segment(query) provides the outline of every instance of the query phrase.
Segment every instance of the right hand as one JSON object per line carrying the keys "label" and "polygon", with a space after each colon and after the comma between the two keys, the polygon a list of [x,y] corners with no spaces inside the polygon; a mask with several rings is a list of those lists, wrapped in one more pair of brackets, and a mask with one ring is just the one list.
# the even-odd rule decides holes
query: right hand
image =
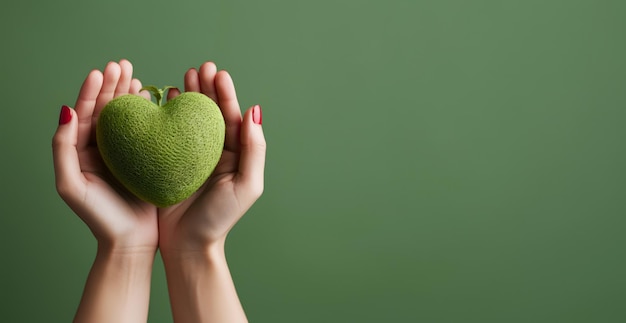
{"label": "right hand", "polygon": [[107,247],[115,250],[155,252],[158,245],[158,231],[157,208],[153,205],[137,198],[115,181],[101,159],[95,139],[95,129],[99,113],[110,100],[124,94],[137,94],[149,99],[149,93],[139,93],[142,86],[140,81],[132,78],[133,67],[129,61],[122,59],[119,63],[111,62],[107,65],[103,73],[98,70],[91,71],[83,83],[74,109],[63,107],[59,126],[53,138],[53,157],[57,191],[69,207],[88,225],[101,247]]}

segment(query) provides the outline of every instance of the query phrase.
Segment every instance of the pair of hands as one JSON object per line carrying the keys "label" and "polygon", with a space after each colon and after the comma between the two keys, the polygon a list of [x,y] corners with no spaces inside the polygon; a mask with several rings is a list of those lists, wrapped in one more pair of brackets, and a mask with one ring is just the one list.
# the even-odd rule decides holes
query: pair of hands
{"label": "pair of hands", "polygon": [[[99,247],[125,252],[155,252],[158,247],[162,252],[192,252],[205,251],[213,245],[222,245],[229,231],[258,198],[263,190],[263,178],[265,155],[265,142],[261,125],[261,111],[259,106],[252,107],[242,116],[231,76],[225,71],[217,71],[216,65],[211,62],[204,63],[199,69],[189,69],[184,77],[185,91],[202,92],[218,104],[225,119],[226,133],[223,154],[213,173],[202,187],[188,199],[176,205],[165,208],[159,208],[134,196],[122,187],[113,179],[102,161],[95,141],[95,129],[99,113],[108,102],[115,97],[129,93],[143,96],[149,100],[149,94],[141,89],[142,83],[132,76],[134,69],[129,61],[110,62],[103,71],[92,70],[83,83],[74,109],[63,107],[59,126],[53,138],[53,155],[57,192],[70,207],[89,227],[98,241]],[[169,89],[168,100],[181,93],[176,89]]]}

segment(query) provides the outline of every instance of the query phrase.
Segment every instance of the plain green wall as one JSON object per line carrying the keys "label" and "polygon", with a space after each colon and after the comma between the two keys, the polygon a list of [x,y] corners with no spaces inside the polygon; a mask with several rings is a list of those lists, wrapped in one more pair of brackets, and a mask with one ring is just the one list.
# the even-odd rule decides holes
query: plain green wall
{"label": "plain green wall", "polygon": [[[265,194],[233,231],[227,244],[228,259],[240,296],[251,322],[626,322],[626,170],[626,2],[619,0],[540,0],[243,1],[120,1],[12,1],[0,10],[2,108],[0,114],[0,256],[0,322],[70,322],[95,252],[95,242],[87,227],[63,204],[55,192],[50,147],[61,104],[73,104],[80,85],[90,68],[103,68],[109,60],[130,59],[144,84],[181,86],[185,70],[210,59],[233,75],[243,107],[262,104],[268,149]],[[161,261],[156,260],[149,322],[172,322]]]}

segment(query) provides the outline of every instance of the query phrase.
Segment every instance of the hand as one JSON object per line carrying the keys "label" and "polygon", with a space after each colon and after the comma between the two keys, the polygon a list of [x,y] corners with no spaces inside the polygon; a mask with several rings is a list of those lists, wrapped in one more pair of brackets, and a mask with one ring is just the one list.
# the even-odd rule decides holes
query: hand
{"label": "hand", "polygon": [[116,250],[155,252],[158,245],[158,232],[157,207],[140,200],[124,189],[113,179],[103,163],[96,144],[95,129],[99,113],[108,102],[115,97],[129,93],[141,95],[149,99],[148,93],[139,93],[142,86],[139,80],[132,78],[133,67],[129,61],[123,59],[118,63],[112,62],[107,65],[103,73],[98,70],[93,70],[84,81],[74,109],[63,107],[59,126],[53,138],[53,152],[57,191],[70,208],[87,224],[96,238],[100,247]]}
{"label": "hand", "polygon": [[[191,69],[185,74],[185,90],[204,93],[218,104],[225,119],[226,133],[223,153],[214,171],[201,188],[189,198],[179,204],[159,210],[159,246],[165,267],[174,322],[248,322],[237,295],[225,258],[224,245],[228,232],[260,196],[263,190],[263,177],[265,157],[265,144],[261,124],[261,110],[258,105],[248,109],[242,118],[232,79],[226,71],[217,72],[215,64],[209,62],[202,65],[199,70]],[[169,90],[168,100],[179,94],[178,90]]]}
{"label": "hand", "polygon": [[[258,105],[249,109],[242,118],[232,79],[226,71],[217,71],[215,64],[208,62],[200,67],[199,71],[191,68],[185,75],[185,91],[201,92],[215,101],[220,108],[225,120],[226,130],[224,148],[221,158],[214,171],[203,186],[191,197],[177,205],[159,210],[159,246],[163,254],[169,251],[183,252],[188,251],[203,251],[216,243],[222,245],[229,231],[258,198],[263,190],[265,151],[265,142],[261,125],[261,110]],[[179,94],[178,90],[169,90],[168,100]]]}

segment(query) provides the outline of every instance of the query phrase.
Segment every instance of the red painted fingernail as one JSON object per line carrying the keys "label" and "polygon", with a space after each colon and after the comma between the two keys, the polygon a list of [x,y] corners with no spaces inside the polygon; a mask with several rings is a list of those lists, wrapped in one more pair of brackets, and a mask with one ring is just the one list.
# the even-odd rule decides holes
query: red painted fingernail
{"label": "red painted fingernail", "polygon": [[65,105],[63,105],[61,109],[59,120],[59,125],[63,125],[69,123],[71,120],[72,116],[71,111],[69,107]]}
{"label": "red painted fingernail", "polygon": [[253,120],[254,123],[260,125],[262,124],[262,111],[260,105],[255,105],[252,112]]}

